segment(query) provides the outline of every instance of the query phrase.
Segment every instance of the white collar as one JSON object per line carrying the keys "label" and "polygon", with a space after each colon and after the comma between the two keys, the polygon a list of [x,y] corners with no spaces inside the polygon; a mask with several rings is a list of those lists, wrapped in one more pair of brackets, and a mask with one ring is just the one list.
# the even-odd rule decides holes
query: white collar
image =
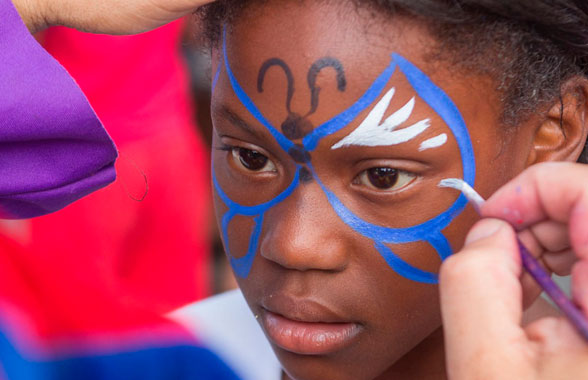
{"label": "white collar", "polygon": [[173,320],[193,332],[197,339],[214,352],[222,359],[244,380],[281,380],[282,371],[281,366],[261,328],[255,319],[240,290],[233,290],[189,305],[175,311],[167,316]]}

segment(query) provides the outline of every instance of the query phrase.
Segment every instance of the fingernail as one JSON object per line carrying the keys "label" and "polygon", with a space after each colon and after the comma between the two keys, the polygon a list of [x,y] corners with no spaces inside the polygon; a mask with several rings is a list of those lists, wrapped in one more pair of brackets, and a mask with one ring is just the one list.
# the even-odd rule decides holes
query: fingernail
{"label": "fingernail", "polygon": [[507,223],[501,220],[495,219],[486,219],[477,223],[470,231],[466,239],[466,245],[482,239],[498,234],[500,230],[507,226]]}

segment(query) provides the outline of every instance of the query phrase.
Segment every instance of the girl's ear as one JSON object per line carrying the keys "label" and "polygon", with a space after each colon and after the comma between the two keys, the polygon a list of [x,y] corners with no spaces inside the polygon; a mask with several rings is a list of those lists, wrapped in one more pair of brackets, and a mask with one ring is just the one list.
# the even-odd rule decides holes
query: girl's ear
{"label": "girl's ear", "polygon": [[588,114],[588,79],[576,77],[566,82],[562,88],[561,96],[556,103],[552,105],[543,121],[535,131],[532,148],[528,158],[527,165],[549,161],[565,161],[576,162],[584,149],[588,134],[588,126],[586,118]]}

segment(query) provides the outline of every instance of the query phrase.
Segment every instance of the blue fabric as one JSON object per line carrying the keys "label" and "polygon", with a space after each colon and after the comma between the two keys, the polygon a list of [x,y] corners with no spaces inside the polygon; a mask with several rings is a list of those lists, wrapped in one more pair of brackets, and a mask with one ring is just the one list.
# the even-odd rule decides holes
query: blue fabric
{"label": "blue fabric", "polygon": [[238,378],[215,354],[203,347],[184,345],[169,347],[148,347],[134,351],[116,352],[109,354],[78,356],[52,360],[48,359],[35,359],[22,356],[15,348],[6,335],[0,332],[0,364],[4,373],[9,380],[173,380],[195,379],[204,380],[238,380]]}

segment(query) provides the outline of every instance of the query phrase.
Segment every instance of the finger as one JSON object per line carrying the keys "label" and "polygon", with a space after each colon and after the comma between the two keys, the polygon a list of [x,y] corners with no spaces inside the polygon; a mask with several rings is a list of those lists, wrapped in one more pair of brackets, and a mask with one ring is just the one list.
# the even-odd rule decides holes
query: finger
{"label": "finger", "polygon": [[529,229],[533,235],[533,236],[545,251],[554,252],[558,252],[566,250],[571,247],[569,236],[568,225],[563,223],[557,222],[552,220],[548,220],[532,225]]}
{"label": "finger", "polygon": [[523,272],[520,281],[523,291],[523,309],[526,310],[535,303],[543,291],[543,289],[538,285],[536,281],[531,275],[526,272]]}
{"label": "finger", "polygon": [[176,13],[184,12],[185,13],[191,12],[200,7],[215,1],[213,0],[159,0],[155,1],[155,0],[151,3],[157,3],[160,8],[166,11]]}
{"label": "finger", "polygon": [[581,307],[585,315],[588,317],[588,261],[580,261],[573,267],[572,274],[572,293],[574,301]]}
{"label": "finger", "polygon": [[570,242],[567,224],[565,224],[549,220],[548,221],[540,222],[517,234],[523,243],[534,257],[540,260],[546,270],[561,276],[570,275],[572,266],[577,260],[575,254],[570,248]]}
{"label": "finger", "polygon": [[545,266],[547,270],[556,274],[560,276],[567,276],[571,274],[573,266],[578,260],[578,259],[574,251],[570,249],[559,252],[548,252],[543,255],[541,260]]}
{"label": "finger", "polygon": [[[540,368],[541,379],[585,379],[588,374],[588,347],[572,325],[563,317],[557,318],[544,318],[529,325],[525,330],[535,350],[536,363],[540,365],[536,369]],[[533,378],[538,378],[536,374]]]}
{"label": "finger", "polygon": [[588,218],[588,169],[585,165],[568,163],[542,163],[530,168],[502,188],[488,200],[482,208],[482,214],[487,217],[495,217],[507,220],[519,229],[523,229],[541,221],[550,220],[569,225],[569,234],[571,244],[578,256],[588,258],[588,234],[584,230],[585,223]]}
{"label": "finger", "polygon": [[539,242],[535,236],[530,229],[526,229],[517,233],[518,237],[523,244],[532,255],[534,257],[539,259],[545,250],[543,246]]}
{"label": "finger", "polygon": [[[522,291],[519,279],[522,269],[514,232],[507,223],[497,220],[482,220],[470,231],[464,249],[447,260],[441,267],[440,283],[441,307],[445,334],[448,369],[451,379],[483,378],[493,379],[495,375],[483,371],[504,370],[504,363],[511,360],[520,353],[521,346],[526,342],[526,335],[519,325],[522,317]],[[503,342],[518,343],[506,345]]]}
{"label": "finger", "polygon": [[141,12],[148,17],[155,20],[160,20],[166,23],[194,12],[201,6],[214,2],[214,0],[157,0],[145,1],[135,0],[135,2],[142,3]]}
{"label": "finger", "polygon": [[23,21],[31,33],[35,33],[40,30],[46,27],[42,8],[37,2],[29,0],[12,0],[13,5],[14,5]]}
{"label": "finger", "polygon": [[541,346],[543,351],[559,352],[566,351],[570,354],[572,350],[578,349],[582,351],[586,351],[586,343],[565,317],[548,317],[536,321],[528,325],[525,329],[528,338]]}
{"label": "finger", "polygon": [[145,32],[166,24],[194,12],[197,8],[213,1],[209,0],[135,0],[119,1],[105,0],[101,1],[83,0],[61,0],[45,2],[47,6],[44,12],[44,19],[47,25],[63,25],[87,32],[106,34],[135,34]]}
{"label": "finger", "polygon": [[[523,272],[520,278],[520,282],[523,290],[523,308],[525,310],[535,302],[542,292],[540,287],[530,274]],[[543,248],[539,243],[532,232],[528,229],[524,230],[517,234],[520,240],[530,253],[534,257],[542,264],[540,259],[545,250]]]}

